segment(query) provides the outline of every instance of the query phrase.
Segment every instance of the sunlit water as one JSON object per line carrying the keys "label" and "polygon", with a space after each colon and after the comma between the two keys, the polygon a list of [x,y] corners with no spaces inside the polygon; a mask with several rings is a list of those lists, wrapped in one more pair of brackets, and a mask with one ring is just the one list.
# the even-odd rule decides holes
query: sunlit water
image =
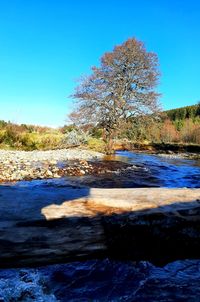
{"label": "sunlit water", "polygon": [[117,160],[123,161],[141,166],[141,167],[146,168],[146,173],[154,179],[155,184],[164,187],[169,187],[174,188],[178,187],[199,188],[200,186],[200,160],[192,160],[180,158],[171,158],[170,156],[166,156],[150,155],[125,151],[118,151],[113,158]]}
{"label": "sunlit water", "polygon": [[[200,301],[200,260],[193,260],[177,261],[169,264],[162,268],[153,265],[147,262],[141,262],[140,263],[111,261],[106,259],[104,260],[78,262],[67,264],[50,266],[43,268],[22,270],[0,270],[0,301],[96,301],[139,301],[143,302],[170,301]],[[0,186],[0,192],[4,198],[3,202],[6,202],[5,197],[6,195],[9,202],[13,200],[13,193],[17,194],[21,190],[30,190],[33,195],[37,195],[37,201],[40,196],[47,197],[52,203],[59,199],[63,201],[67,192],[72,198],[77,195],[77,190],[81,190],[81,194],[88,194],[88,188],[78,186],[86,184],[93,187],[148,187],[152,186],[159,187],[177,187],[200,188],[200,161],[165,157],[128,152],[118,152],[112,158],[112,160],[124,161],[136,165],[136,170],[122,176],[115,175],[105,180],[101,178],[91,179],[91,177],[84,177],[77,183],[78,178],[65,178],[57,180],[49,180],[26,182],[20,182],[11,186]]]}

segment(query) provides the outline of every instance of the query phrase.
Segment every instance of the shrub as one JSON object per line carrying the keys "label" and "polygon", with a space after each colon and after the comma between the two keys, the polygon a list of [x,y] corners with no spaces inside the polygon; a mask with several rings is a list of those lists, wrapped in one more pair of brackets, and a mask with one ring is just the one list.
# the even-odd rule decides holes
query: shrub
{"label": "shrub", "polygon": [[187,119],[184,124],[183,129],[182,127],[180,134],[181,132],[181,137],[183,142],[188,143],[199,143],[200,139],[200,127],[199,123],[195,123],[191,120],[193,119]]}
{"label": "shrub", "polygon": [[6,129],[4,137],[4,143],[10,145],[10,146],[14,146],[14,145],[19,139],[19,135],[20,135],[16,128],[14,126],[10,125],[6,128]]}
{"label": "shrub", "polygon": [[41,149],[52,149],[59,148],[61,144],[63,135],[58,133],[59,134],[54,134],[52,133],[50,134],[46,133],[48,134],[38,135],[38,148]]}
{"label": "shrub", "polygon": [[101,152],[105,152],[106,145],[104,141],[100,139],[93,138],[89,138],[87,143],[89,148],[96,151]]}
{"label": "shrub", "polygon": [[103,129],[102,128],[94,127],[90,130],[90,132],[92,137],[97,138],[97,139],[102,138],[103,134]]}
{"label": "shrub", "polygon": [[3,143],[5,139],[5,136],[6,130],[0,130],[0,143]]}
{"label": "shrub", "polygon": [[65,134],[64,138],[62,139],[62,143],[63,145],[72,146],[83,144],[86,144],[88,140],[88,135],[82,131],[81,130],[77,130],[73,129],[73,130]]}
{"label": "shrub", "polygon": [[15,144],[15,147],[20,149],[24,149],[28,151],[33,150],[39,149],[38,148],[38,146],[37,141],[34,136],[28,133],[23,133],[19,139],[19,142]]}
{"label": "shrub", "polygon": [[165,143],[176,142],[179,140],[179,134],[172,122],[169,120],[165,120],[162,126],[161,131],[161,141]]}

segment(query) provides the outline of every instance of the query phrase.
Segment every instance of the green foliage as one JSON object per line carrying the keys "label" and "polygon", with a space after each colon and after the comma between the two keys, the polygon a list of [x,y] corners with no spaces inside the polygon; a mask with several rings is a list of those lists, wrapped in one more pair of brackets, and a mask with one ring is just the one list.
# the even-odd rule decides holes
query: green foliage
{"label": "green foliage", "polygon": [[6,129],[5,133],[4,134],[4,143],[9,145],[13,147],[15,143],[19,140],[19,134],[16,128],[11,125],[9,125]]}
{"label": "green foliage", "polygon": [[0,148],[7,149],[31,150],[40,149],[44,150],[45,149],[50,149],[59,148],[60,144],[63,134],[58,130],[45,127],[36,126],[23,124],[19,125],[13,124],[9,122],[0,121]]}
{"label": "green foliage", "polygon": [[171,121],[180,120],[185,120],[187,118],[192,118],[192,119],[197,117],[200,116],[200,104],[196,104],[198,105],[188,106],[184,107],[170,110],[166,111],[165,112],[167,116]]}
{"label": "green foliage", "polygon": [[2,120],[0,120],[0,129],[4,129],[7,125],[8,123]]}
{"label": "green foliage", "polygon": [[90,149],[100,152],[105,152],[106,146],[105,142],[103,140],[95,138],[89,138],[87,144],[89,148]]}
{"label": "green foliage", "polygon": [[60,128],[61,133],[65,134],[66,133],[70,132],[74,130],[77,130],[77,127],[76,126],[72,124],[73,125],[64,125],[64,126]]}
{"label": "green foliage", "polygon": [[36,143],[37,149],[40,149],[45,150],[59,148],[61,144],[63,136],[62,134],[58,132],[59,133],[45,133],[38,135],[35,136],[34,142]]}
{"label": "green foliage", "polygon": [[93,137],[99,139],[97,138],[102,138],[103,133],[103,129],[102,128],[94,127],[90,130],[90,135]]}
{"label": "green foliage", "polygon": [[197,114],[200,118],[200,101],[197,106]]}
{"label": "green foliage", "polygon": [[184,120],[180,119],[181,120],[175,120],[173,123],[177,131],[179,131],[183,128],[184,124]]}

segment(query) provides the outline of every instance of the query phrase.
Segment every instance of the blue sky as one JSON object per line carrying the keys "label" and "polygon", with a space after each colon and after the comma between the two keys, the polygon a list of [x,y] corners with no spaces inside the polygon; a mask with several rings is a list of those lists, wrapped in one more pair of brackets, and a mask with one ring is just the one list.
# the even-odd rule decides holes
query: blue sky
{"label": "blue sky", "polygon": [[162,75],[158,89],[163,95],[161,99],[164,109],[174,108],[197,103],[200,98],[199,74],[200,68],[200,1],[168,0],[103,0],[99,1],[91,0],[78,1],[56,0],[12,0],[6,1],[0,0],[0,119],[9,120],[14,122],[55,126],[64,125],[67,113],[73,108],[73,101],[68,96],[72,94],[78,78],[84,74],[89,74],[91,66],[98,64],[100,58],[104,52],[112,50],[114,45],[120,44],[130,37],[135,37],[145,43],[147,50],[156,52],[159,58],[160,70]]}

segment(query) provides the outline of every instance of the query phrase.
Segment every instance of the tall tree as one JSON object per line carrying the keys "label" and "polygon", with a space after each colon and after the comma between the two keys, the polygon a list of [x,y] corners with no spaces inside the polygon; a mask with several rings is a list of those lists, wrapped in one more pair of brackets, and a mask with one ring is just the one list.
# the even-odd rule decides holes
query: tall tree
{"label": "tall tree", "polygon": [[129,119],[136,116],[140,118],[145,115],[151,115],[157,111],[159,107],[158,102],[158,98],[159,94],[154,91],[157,84],[159,74],[158,69],[158,64],[157,55],[151,52],[147,52],[143,43],[133,38],[126,41],[121,45],[115,47],[113,51],[104,54],[101,59],[101,63],[99,67],[92,67],[92,75],[83,77],[73,96],[77,101],[77,106],[75,110],[72,114],[72,118],[77,118],[80,124],[93,123],[103,127],[105,135],[105,139],[109,146],[114,130],[120,126],[120,121]]}

